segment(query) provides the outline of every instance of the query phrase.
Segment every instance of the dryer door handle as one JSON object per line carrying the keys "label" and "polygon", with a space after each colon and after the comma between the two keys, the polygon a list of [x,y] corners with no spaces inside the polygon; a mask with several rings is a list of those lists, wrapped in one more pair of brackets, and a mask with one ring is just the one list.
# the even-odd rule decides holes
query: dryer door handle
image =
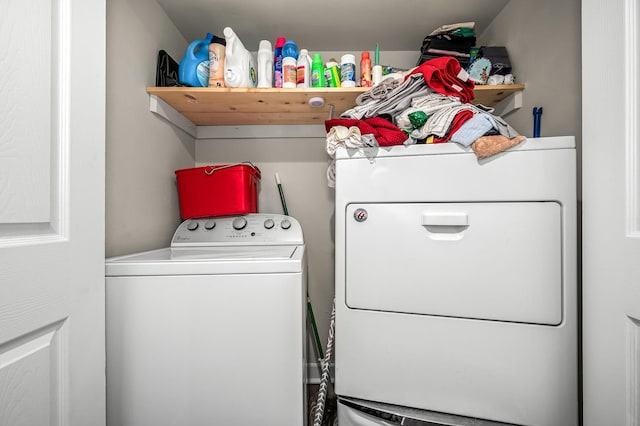
{"label": "dryer door handle", "polygon": [[468,214],[464,212],[426,212],[422,214],[422,226],[454,226],[465,227],[469,225]]}

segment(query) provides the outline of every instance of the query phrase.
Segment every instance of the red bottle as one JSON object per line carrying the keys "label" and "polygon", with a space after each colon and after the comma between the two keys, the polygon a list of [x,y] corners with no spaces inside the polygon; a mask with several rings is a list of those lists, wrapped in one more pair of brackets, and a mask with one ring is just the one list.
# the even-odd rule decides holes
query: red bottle
{"label": "red bottle", "polygon": [[360,70],[361,77],[360,82],[360,87],[372,87],[371,76],[371,62],[369,53],[370,52],[366,51],[361,53]]}

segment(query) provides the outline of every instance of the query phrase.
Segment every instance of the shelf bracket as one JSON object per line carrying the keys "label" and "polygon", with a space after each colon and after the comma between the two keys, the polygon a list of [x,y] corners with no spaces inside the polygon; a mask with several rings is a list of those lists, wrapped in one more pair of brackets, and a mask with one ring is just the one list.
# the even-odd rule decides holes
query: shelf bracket
{"label": "shelf bracket", "polygon": [[328,119],[331,120],[333,119],[334,107],[334,105],[333,104],[329,104],[329,115]]}
{"label": "shelf bracket", "polygon": [[494,110],[493,114],[498,116],[503,117],[523,107],[523,91],[518,91],[508,96],[493,106]]}
{"label": "shelf bracket", "polygon": [[150,95],[150,110],[167,120],[187,133],[192,137],[197,138],[197,126],[195,125],[172,107],[161,99],[154,95]]}

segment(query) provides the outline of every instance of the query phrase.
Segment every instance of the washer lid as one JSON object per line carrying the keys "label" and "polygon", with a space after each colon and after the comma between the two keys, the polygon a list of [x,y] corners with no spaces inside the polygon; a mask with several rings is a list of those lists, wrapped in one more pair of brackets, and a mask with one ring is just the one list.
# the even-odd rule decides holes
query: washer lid
{"label": "washer lid", "polygon": [[165,248],[106,259],[105,266],[106,276],[183,275],[247,274],[268,273],[287,273],[298,272],[302,270],[305,249],[303,245],[249,246],[242,246],[184,247]]}
{"label": "washer lid", "polygon": [[298,246],[245,246],[239,247],[217,246],[215,247],[176,247],[170,249],[170,259],[176,261],[203,260],[209,261],[238,260],[256,260],[263,261],[265,260],[288,259],[292,258]]}

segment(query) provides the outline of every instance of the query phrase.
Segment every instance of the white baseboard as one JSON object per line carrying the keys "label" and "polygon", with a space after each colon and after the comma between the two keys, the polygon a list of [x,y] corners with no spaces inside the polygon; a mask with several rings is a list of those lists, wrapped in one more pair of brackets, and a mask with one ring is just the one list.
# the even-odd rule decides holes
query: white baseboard
{"label": "white baseboard", "polygon": [[[320,384],[322,372],[320,362],[316,362],[312,363],[307,363],[307,384]],[[333,383],[335,375],[334,363],[330,363],[329,370],[330,377],[330,381]]]}

